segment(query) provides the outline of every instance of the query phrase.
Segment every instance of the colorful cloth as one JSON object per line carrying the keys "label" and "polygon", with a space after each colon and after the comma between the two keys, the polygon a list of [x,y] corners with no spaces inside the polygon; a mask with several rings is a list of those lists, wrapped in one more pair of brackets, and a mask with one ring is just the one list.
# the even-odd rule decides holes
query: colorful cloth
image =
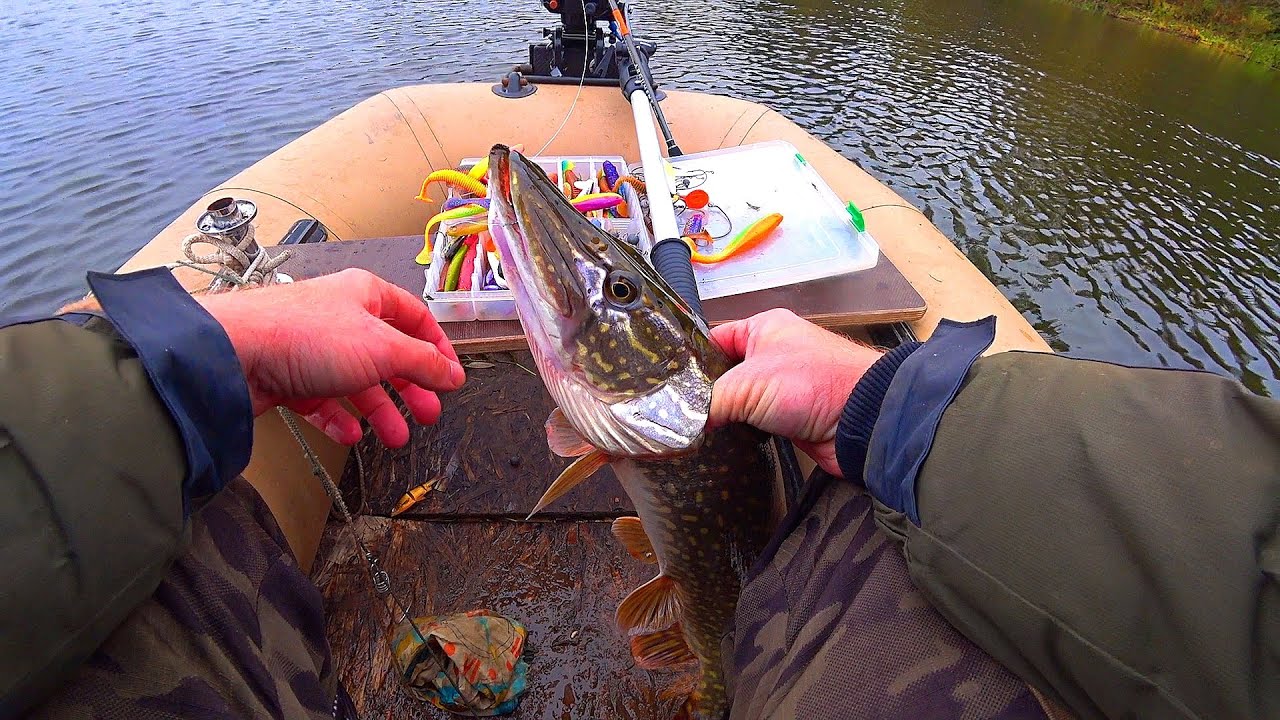
{"label": "colorful cloth", "polygon": [[526,687],[527,663],[522,659],[527,633],[525,627],[518,622],[482,609],[450,615],[415,618],[413,624],[404,619],[392,633],[391,649],[401,672],[401,680],[409,693],[444,710],[478,716],[503,715],[514,711]]}

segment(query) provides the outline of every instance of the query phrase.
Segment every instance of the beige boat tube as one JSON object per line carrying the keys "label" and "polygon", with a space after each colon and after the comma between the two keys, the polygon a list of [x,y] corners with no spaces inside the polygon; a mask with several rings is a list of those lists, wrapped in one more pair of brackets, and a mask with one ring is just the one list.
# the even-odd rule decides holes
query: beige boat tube
{"label": "beige boat tube", "polygon": [[[443,84],[402,87],[382,92],[356,105],[208,191],[121,267],[125,271],[168,263],[180,257],[182,240],[192,231],[195,219],[213,199],[230,195],[258,203],[257,238],[265,245],[275,244],[297,220],[311,217],[327,227],[331,239],[344,240],[420,233],[443,199],[442,189],[432,188],[432,205],[414,199],[424,178],[434,170],[455,167],[462,158],[484,156],[494,143],[522,144],[527,152],[550,154],[608,154],[636,160],[639,153],[629,105],[618,89],[543,85],[531,97],[515,100],[497,97],[486,84]],[[759,104],[715,95],[670,91],[662,107],[682,149],[690,153],[780,139],[794,144],[837,194],[863,209],[868,228],[884,252],[928,303],[928,313],[910,325],[919,337],[927,339],[941,318],[970,320],[994,314],[999,322],[993,352],[1015,349],[1049,351],[1047,344],[999,291],[915,207],[841,155],[775,111]],[[288,528],[291,517],[307,517],[327,505],[327,499],[315,493],[310,470],[278,417],[268,413],[256,424],[254,460],[245,474],[261,492],[289,537],[309,537],[295,551],[310,558],[319,539],[319,528]],[[346,450],[307,430],[325,464],[336,477],[345,462]],[[312,490],[300,496],[287,483],[263,482],[263,478],[304,477]],[[193,289],[206,285],[209,276],[179,268],[181,282]]]}

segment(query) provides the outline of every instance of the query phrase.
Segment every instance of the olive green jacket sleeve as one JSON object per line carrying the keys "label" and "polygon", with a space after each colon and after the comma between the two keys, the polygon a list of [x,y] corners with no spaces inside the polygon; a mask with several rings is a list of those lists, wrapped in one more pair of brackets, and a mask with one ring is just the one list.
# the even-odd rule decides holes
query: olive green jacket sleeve
{"label": "olive green jacket sleeve", "polygon": [[1280,402],[1251,394],[1236,382],[1207,373],[1140,369],[1031,353],[1006,353],[975,361],[942,416],[914,483],[916,519],[882,503],[877,506],[881,526],[902,541],[914,582],[955,626],[1014,671],[1084,717],[1215,718],[1280,718]]}
{"label": "olive green jacket sleeve", "polygon": [[216,493],[246,467],[252,445],[252,407],[240,362],[224,330],[162,267],[121,275],[89,273],[88,281],[107,318],[80,315],[0,328],[0,482],[7,491],[0,510],[0,717],[14,716],[58,686],[161,581],[166,568],[182,548],[185,520],[195,503]]}
{"label": "olive green jacket sleeve", "polygon": [[182,439],[132,347],[121,340],[107,320],[92,318],[83,327],[57,320],[0,328],[0,481],[7,490],[0,506],[0,563],[6,574],[0,581],[0,684],[4,710],[18,710],[62,681],[156,586],[181,545],[184,528],[182,485],[185,467]]}

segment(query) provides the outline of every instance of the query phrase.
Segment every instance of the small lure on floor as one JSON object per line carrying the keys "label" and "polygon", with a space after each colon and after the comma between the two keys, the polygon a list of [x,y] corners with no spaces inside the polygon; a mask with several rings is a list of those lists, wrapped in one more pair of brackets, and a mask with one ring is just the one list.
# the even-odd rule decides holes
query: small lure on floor
{"label": "small lure on floor", "polygon": [[400,515],[426,499],[427,495],[432,491],[438,482],[439,478],[437,477],[426,482],[411,489],[402,496],[391,513],[392,517]]}

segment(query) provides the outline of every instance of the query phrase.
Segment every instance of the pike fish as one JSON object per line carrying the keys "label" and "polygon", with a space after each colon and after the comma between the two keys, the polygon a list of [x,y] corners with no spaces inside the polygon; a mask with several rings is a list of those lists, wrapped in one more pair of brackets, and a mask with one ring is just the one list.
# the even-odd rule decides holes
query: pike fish
{"label": "pike fish", "polygon": [[595,227],[564,198],[535,163],[499,144],[490,152],[490,227],[509,273],[518,313],[539,371],[558,407],[547,422],[549,445],[559,455],[578,458],[549,488],[534,513],[610,463],[640,516],[616,520],[612,531],[634,557],[657,565],[658,575],[629,595],[618,608],[617,619],[640,666],[650,670],[698,660],[700,671],[681,714],[700,720],[723,718],[729,705],[721,643],[731,628],[740,588],[781,514],[781,486],[769,436],[741,423],[707,431],[712,385],[732,364],[709,337],[708,329],[634,248]]}

